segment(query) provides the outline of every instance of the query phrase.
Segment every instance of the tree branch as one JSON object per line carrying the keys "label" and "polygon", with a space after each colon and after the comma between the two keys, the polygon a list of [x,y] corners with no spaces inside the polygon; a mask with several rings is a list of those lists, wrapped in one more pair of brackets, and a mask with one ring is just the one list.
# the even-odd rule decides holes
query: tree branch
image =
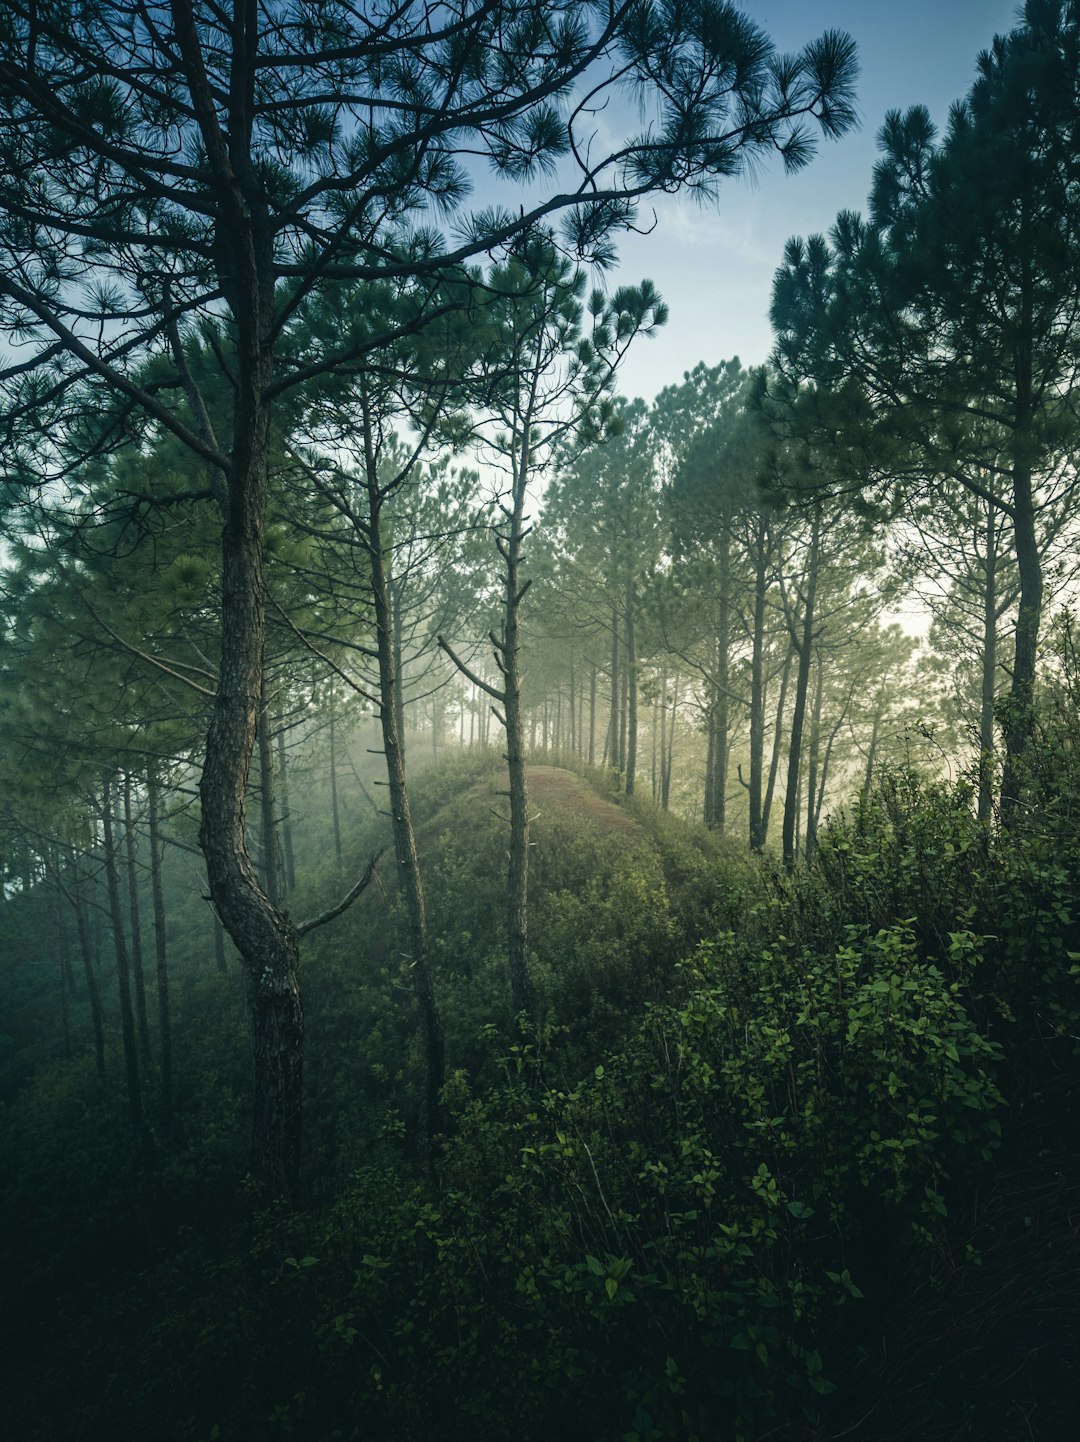
{"label": "tree branch", "polygon": [[363,874],[353,887],[337,905],[297,926],[297,933],[301,937],[336,918],[352,905],[366,889],[374,876],[376,867],[383,853],[381,849],[372,855]]}

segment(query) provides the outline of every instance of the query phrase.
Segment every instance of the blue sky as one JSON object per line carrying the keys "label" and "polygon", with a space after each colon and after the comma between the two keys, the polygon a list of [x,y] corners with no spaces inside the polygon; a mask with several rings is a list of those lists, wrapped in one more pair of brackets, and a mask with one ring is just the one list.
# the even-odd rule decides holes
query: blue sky
{"label": "blue sky", "polygon": [[858,89],[859,130],[838,142],[822,143],[817,156],[804,171],[786,178],[776,166],[753,182],[728,182],[715,208],[703,208],[683,198],[663,198],[652,234],[623,240],[617,283],[652,278],[671,307],[669,323],[654,339],[637,342],[625,361],[619,385],[624,394],[649,398],[702,359],[711,365],[736,354],[748,365],[765,360],[772,342],[767,316],[772,278],[789,236],[828,231],[839,209],[864,209],[876,152],[876,136],[887,111],[925,103],[939,127],[945,126],[950,105],[965,94],[975,76],[977,58],[997,34],[1013,28],[1018,12],[1015,0],[745,0],[744,8],[783,50],[794,50],[826,29],[850,32],[858,45],[860,65]]}

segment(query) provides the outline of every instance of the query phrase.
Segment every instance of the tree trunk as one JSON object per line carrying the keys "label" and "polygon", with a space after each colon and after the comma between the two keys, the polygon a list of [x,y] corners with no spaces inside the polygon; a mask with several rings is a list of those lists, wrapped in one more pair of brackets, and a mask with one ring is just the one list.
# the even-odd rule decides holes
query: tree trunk
{"label": "tree trunk", "polygon": [[994,719],[997,669],[997,624],[998,618],[996,509],[992,503],[987,503],[987,520],[985,536],[986,552],[983,601],[984,605],[979,746],[980,750],[977,814],[980,821],[990,823],[993,806]]}
{"label": "tree trunk", "polygon": [[136,844],[133,817],[131,777],[125,772],[123,794],[123,810],[126,868],[130,924],[131,960],[134,986],[140,1060],[144,1074],[150,1070],[151,1048],[142,950],[140,917],[138,901]]}
{"label": "tree trunk", "polygon": [[590,673],[589,714],[588,749],[588,763],[591,769],[595,764],[596,701],[597,697],[597,667],[592,663]]}
{"label": "tree trunk", "polygon": [[171,1025],[171,1012],[166,943],[166,923],[162,884],[162,843],[160,837],[160,789],[155,765],[151,761],[147,773],[152,906],[153,912],[161,1062],[161,1096],[163,1129],[167,1135],[172,1130],[173,1110],[173,1067]]}
{"label": "tree trunk", "polygon": [[329,686],[329,777],[332,821],[335,856],[339,868],[343,860],[342,837],[340,819],[336,743],[336,700],[333,680]]}
{"label": "tree trunk", "polygon": [[625,777],[627,755],[629,668],[627,662],[626,635],[624,630],[622,655],[620,659],[620,680],[617,771]]}
{"label": "tree trunk", "polygon": [[821,732],[821,718],[823,702],[824,680],[823,659],[819,652],[815,673],[815,684],[808,749],[807,784],[807,809],[804,854],[806,861],[810,860],[816,845],[818,803],[818,772],[820,760]]}
{"label": "tree trunk", "polygon": [[395,724],[400,762],[404,775],[406,750],[406,726],[404,688],[404,605],[400,587],[394,576],[392,566],[388,566],[386,579],[387,599],[390,611],[392,639],[393,679],[393,700]]}
{"label": "tree trunk", "polygon": [[410,935],[412,983],[415,989],[423,1033],[426,1077],[425,1096],[427,1134],[430,1143],[439,1130],[439,1094],[444,1078],[444,1037],[438,1010],[427,940],[425,903],[405,770],[404,751],[399,727],[403,712],[397,667],[401,655],[391,598],[391,589],[381,529],[382,502],[369,416],[364,406],[365,464],[369,514],[367,545],[375,619],[379,674],[379,715],[386,764],[397,874],[405,900]]}
{"label": "tree trunk", "polygon": [[508,948],[512,1001],[516,1012],[521,1013],[535,1026],[535,999],[528,961],[527,902],[528,886],[529,838],[528,794],[521,706],[520,621],[520,601],[524,593],[520,576],[522,546],[528,533],[524,523],[524,505],[530,455],[530,427],[527,420],[522,428],[521,449],[515,472],[510,528],[504,542],[505,580],[504,629],[500,651],[503,674],[510,812],[510,835],[508,881]]}
{"label": "tree trunk", "polygon": [[766,522],[763,517],[757,524],[752,649],[751,660],[749,818],[749,843],[752,851],[762,851],[765,841],[762,804],[765,720],[764,637],[765,631],[767,584]]}
{"label": "tree trunk", "polygon": [[712,828],[722,835],[726,827],[726,800],[730,738],[729,695],[731,603],[730,590],[730,533],[724,526],[719,557],[719,592],[717,613],[716,690],[714,769],[712,789]]}
{"label": "tree trunk", "polygon": [[716,741],[717,737],[715,721],[716,695],[715,681],[711,677],[706,684],[706,693],[707,699],[705,716],[707,745],[705,767],[703,803],[703,824],[708,829],[712,829],[714,814],[714,791],[716,775]]}
{"label": "tree trunk", "polygon": [[628,581],[626,593],[626,621],[625,625],[626,653],[627,729],[625,780],[625,794],[630,797],[634,792],[637,758],[638,728],[638,685],[635,622],[636,599],[632,581]]}
{"label": "tree trunk", "polygon": [[879,697],[879,703],[875,709],[872,726],[872,732],[868,748],[861,795],[864,802],[868,801],[870,796],[875,772],[875,765],[878,746],[881,717],[881,706]]}
{"label": "tree trunk", "polygon": [[70,1060],[72,1052],[69,1007],[69,982],[72,978],[67,951],[67,941],[59,907],[53,905],[53,925],[57,958],[57,972],[61,1013],[61,1019],[64,1059]]}
{"label": "tree trunk", "polygon": [[207,193],[215,207],[214,261],[224,301],[233,319],[232,440],[227,464],[215,473],[221,514],[221,638],[217,685],[200,782],[201,812],[200,838],[213,902],[242,959],[251,1029],[254,1066],[252,1164],[255,1177],[276,1195],[292,1195],[298,1183],[301,1144],[303,1021],[299,977],[299,940],[296,927],[260,886],[245,840],[245,807],[262,691],[265,638],[264,546],[269,474],[270,393],[275,376],[274,349],[277,332],[275,234],[261,170],[253,160],[252,131],[255,97],[256,10],[249,6],[235,9],[233,77],[224,129],[208,79],[200,34],[191,0],[172,0],[177,54],[206,156]]}
{"label": "tree trunk", "polygon": [[213,902],[241,957],[251,1029],[254,1077],[253,1091],[252,1166],[256,1178],[275,1195],[292,1196],[297,1189],[300,1167],[304,1027],[299,978],[299,941],[295,925],[260,885],[244,837],[247,786],[260,709],[265,631],[265,585],[263,555],[266,502],[269,410],[264,397],[271,380],[268,344],[270,296],[266,294],[254,320],[243,306],[237,307],[237,363],[233,450],[228,479],[229,510],[222,532],[222,630],[218,688],[208,734],[200,791],[202,810],[200,837]]}
{"label": "tree trunk", "polygon": [[286,888],[290,892],[294,891],[296,886],[296,878],[288,784],[287,755],[285,741],[285,728],[283,715],[279,712],[275,723],[278,784],[278,794],[280,798],[280,829],[284,862]]}
{"label": "tree trunk", "polygon": [[788,648],[782,672],[775,716],[773,742],[762,813],[762,843],[763,847],[767,840],[783,738],[783,726],[791,669],[792,651]]}
{"label": "tree trunk", "polygon": [[677,670],[672,681],[671,704],[668,731],[667,755],[662,764],[661,806],[666,812],[669,808],[676,724],[677,705],[679,689],[679,674]]}
{"label": "tree trunk", "polygon": [[[1043,581],[1037,534],[1032,482],[1032,418],[1036,403],[1033,370],[1034,347],[1042,338],[1036,338],[1033,319],[1033,283],[1030,256],[1025,254],[1022,263],[1019,337],[1014,352],[1014,380],[1015,388],[1012,477],[1012,505],[1015,547],[1020,587],[1012,681],[1005,726],[1006,753],[1002,779],[1001,812],[1003,825],[1009,826],[1021,797],[1024,781],[1024,760],[1034,725],[1034,698],[1038,643],[1043,599]],[[1028,214],[1026,206],[1021,219],[1021,238],[1026,233]]]}
{"label": "tree trunk", "polygon": [[611,620],[611,662],[610,666],[611,692],[609,723],[602,765],[610,765],[613,770],[619,770],[618,747],[619,721],[619,685],[620,629],[618,613],[613,608]]}
{"label": "tree trunk", "polygon": [[803,737],[813,651],[816,594],[821,524],[820,503],[814,510],[807,566],[801,637],[795,640],[798,659],[795,700],[792,713],[782,838],[784,864],[789,868],[794,865],[797,847],[796,837],[798,816]]}
{"label": "tree trunk", "polygon": [[[658,689],[659,731],[659,762],[656,783],[654,787],[654,799],[662,803],[664,770],[666,765],[667,737],[666,689],[667,685],[666,667],[661,670]],[[654,719],[654,737],[657,728]]]}
{"label": "tree trunk", "polygon": [[576,709],[577,699],[575,683],[575,671],[573,659],[571,659],[569,674],[568,721],[569,730],[568,747],[571,756],[576,756],[578,751],[578,740],[576,720]]}
{"label": "tree trunk", "polygon": [[106,887],[116,960],[127,1090],[132,1121],[137,1130],[141,1130],[143,1121],[142,1089],[139,1068],[135,1021],[132,1003],[130,965],[123,923],[113,820],[114,800],[110,781],[106,780],[103,787],[102,814]]}
{"label": "tree trunk", "polygon": [[77,861],[72,857],[72,903],[75,914],[77,931],[87,988],[94,1042],[96,1067],[100,1082],[105,1082],[105,1060],[102,1006],[94,962],[84,899],[82,895]]}
{"label": "tree trunk", "polygon": [[264,666],[260,694],[260,702],[256,736],[259,762],[260,850],[262,861],[262,885],[267,895],[276,906],[282,906],[284,897],[284,872],[279,844],[273,751],[270,729],[270,712],[266,690],[266,675]]}

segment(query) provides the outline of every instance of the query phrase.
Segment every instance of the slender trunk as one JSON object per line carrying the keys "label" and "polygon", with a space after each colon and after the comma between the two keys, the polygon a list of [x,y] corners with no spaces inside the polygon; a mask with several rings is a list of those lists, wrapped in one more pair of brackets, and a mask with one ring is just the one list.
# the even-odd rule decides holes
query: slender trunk
{"label": "slender trunk", "polygon": [[151,1045],[149,1029],[138,898],[136,841],[133,820],[131,776],[125,773],[123,792],[123,813],[128,900],[130,923],[131,960],[134,987],[139,1046],[140,1063],[144,1073],[149,1072],[151,1057]]}
{"label": "slender trunk", "polygon": [[[1030,252],[1025,251],[1021,262],[1019,332],[1014,352],[1014,381],[1015,389],[1012,473],[1012,504],[1015,550],[1019,574],[1019,595],[1012,681],[1005,723],[1005,756],[1001,793],[1001,813],[1003,826],[1011,823],[1024,786],[1024,758],[1034,726],[1034,697],[1038,644],[1043,598],[1043,582],[1038,543],[1032,483],[1032,419],[1036,403],[1033,370],[1034,347],[1037,342],[1034,321],[1034,282]],[[1023,245],[1031,218],[1027,203],[1021,211],[1019,237]]]}
{"label": "slender trunk", "polygon": [[707,746],[705,768],[703,804],[703,825],[710,830],[713,826],[714,810],[714,792],[716,769],[715,755],[717,734],[715,720],[716,694],[715,683],[711,680],[707,681],[706,727]]}
{"label": "slender trunk", "polygon": [[149,840],[150,846],[151,890],[153,913],[160,1041],[162,1122],[166,1135],[171,1131],[173,1115],[173,1068],[170,1001],[166,943],[166,924],[162,882],[162,844],[160,836],[160,790],[155,765],[151,762],[147,772]]}
{"label": "slender trunk", "polygon": [[832,754],[835,741],[840,728],[839,722],[831,731],[825,750],[824,756],[821,766],[814,817],[814,828],[815,838],[820,829],[823,810],[824,799]]}
{"label": "slender trunk", "polygon": [[676,670],[672,683],[671,702],[667,752],[662,768],[662,781],[661,802],[662,808],[666,811],[669,807],[676,725],[677,704],[679,691],[679,674]]}
{"label": "slender trunk", "polygon": [[659,719],[659,770],[653,797],[663,803],[663,782],[666,763],[667,745],[667,699],[666,695],[667,677],[666,666],[661,673],[658,695]]}
{"label": "slender trunk", "polygon": [[618,743],[619,717],[620,643],[620,629],[618,613],[613,609],[611,620],[611,661],[610,666],[611,692],[609,722],[602,765],[610,765],[614,770],[619,770]]}
{"label": "slender trunk", "polygon": [[334,687],[331,681],[329,692],[329,774],[331,810],[335,856],[338,866],[342,864],[343,857],[337,767],[335,696]]}
{"label": "slender trunk", "polygon": [[655,698],[651,707],[650,730],[650,786],[651,798],[654,803],[657,801],[659,788],[658,757],[659,742],[658,707]]}
{"label": "slender trunk", "polygon": [[821,524],[821,513],[819,504],[814,510],[807,570],[801,636],[796,642],[798,661],[795,698],[791,721],[782,841],[784,862],[789,868],[794,865],[797,846],[796,840],[802,755],[802,743],[813,654],[816,593]]}
{"label": "slender trunk", "polygon": [[90,1010],[97,1072],[101,1083],[105,1082],[105,1057],[102,1006],[93,956],[84,898],[81,893],[77,862],[72,858],[72,894],[80,952],[82,957]]}
{"label": "slender trunk", "polygon": [[383,497],[380,489],[369,415],[364,405],[364,429],[369,518],[367,545],[374,608],[379,671],[379,714],[386,765],[397,874],[405,901],[410,935],[411,975],[417,998],[424,1044],[426,1125],[429,1143],[439,1130],[439,1094],[444,1078],[444,1036],[437,1004],[427,939],[425,901],[413,825],[399,722],[402,718],[397,666],[400,655],[392,611],[391,585],[381,527]]}
{"label": "slender trunk", "polygon": [[576,756],[578,747],[576,720],[576,703],[575,672],[573,658],[570,662],[569,679],[568,720],[569,725],[568,748],[571,755]]}
{"label": "slender trunk", "polygon": [[1030,466],[1016,464],[1013,475],[1015,546],[1019,572],[1020,594],[1016,629],[1013,674],[1005,727],[1006,753],[1001,796],[1003,819],[1009,820],[1014,812],[1023,788],[1023,762],[1033,727],[1033,710],[1037,652],[1042,607],[1043,583],[1036,530]]}
{"label": "slender trunk", "polygon": [[387,566],[387,599],[390,611],[392,643],[393,679],[393,707],[400,762],[404,775],[406,750],[406,730],[403,653],[404,649],[404,605],[400,587],[393,573],[392,566]]}
{"label": "slender trunk", "polygon": [[719,590],[717,620],[715,742],[713,791],[713,828],[722,835],[726,828],[726,800],[729,750],[730,742],[729,695],[731,603],[730,590],[730,533],[724,521],[719,558]]}
{"label": "slender trunk", "polygon": [[752,850],[762,851],[765,840],[762,805],[765,715],[764,645],[767,587],[766,523],[762,517],[757,527],[751,671],[749,785],[749,843]]}
{"label": "slender trunk", "polygon": [[815,684],[808,749],[807,782],[806,789],[807,807],[804,854],[807,861],[811,859],[816,843],[818,806],[818,771],[820,759],[821,733],[821,720],[824,686],[824,671],[823,658],[819,652],[815,670]]}
{"label": "slender trunk", "polygon": [[878,746],[881,717],[880,697],[879,702],[875,709],[872,726],[872,731],[867,753],[862,790],[862,798],[864,802],[869,800],[875,772],[875,765]]}
{"label": "slender trunk", "polygon": [[260,833],[260,851],[262,859],[262,883],[267,896],[277,906],[282,906],[284,895],[284,874],[278,836],[273,750],[270,732],[270,713],[265,686],[266,676],[263,668],[259,712],[256,734],[259,766]]}
{"label": "slender trunk", "polygon": [[535,1025],[535,999],[528,961],[527,907],[529,846],[528,794],[521,706],[520,605],[524,590],[520,575],[523,543],[528,533],[524,519],[524,505],[530,455],[530,424],[526,418],[521,437],[521,449],[516,469],[510,527],[503,543],[505,566],[504,636],[500,650],[503,673],[510,813],[510,836],[508,882],[508,923],[509,967],[514,1011],[522,1013]]}
{"label": "slender trunk", "polygon": [[783,726],[790,679],[792,652],[789,648],[786,655],[782,672],[775,714],[773,742],[762,815],[762,846],[766,842],[768,833],[783,740]]}
{"label": "slender trunk", "polygon": [[628,581],[626,595],[626,623],[625,627],[626,647],[627,729],[625,780],[625,795],[634,794],[637,758],[638,728],[638,685],[635,622],[636,600],[632,581]]}
{"label": "slender trunk", "polygon": [[589,714],[588,749],[588,763],[591,769],[595,763],[596,702],[597,698],[597,667],[592,663],[590,673]]}
{"label": "slender trunk", "polygon": [[997,558],[996,507],[988,502],[985,538],[986,550],[983,599],[984,603],[979,751],[979,781],[977,812],[980,822],[989,823],[992,814],[993,794],[994,718],[997,664]]}
{"label": "slender trunk", "polygon": [[128,1099],[132,1121],[137,1129],[141,1129],[143,1120],[142,1090],[139,1068],[135,1018],[132,1003],[130,964],[123,924],[113,818],[114,800],[110,781],[106,780],[103,789],[102,815],[104,850],[104,865],[109,912],[116,958],[122,1032]]}
{"label": "slender trunk", "polygon": [[627,638],[624,629],[623,646],[623,653],[620,659],[620,683],[617,770],[625,777],[627,757],[629,666],[627,660],[626,642]]}
{"label": "slender trunk", "polygon": [[70,1060],[72,1052],[69,1007],[69,982],[71,978],[71,971],[67,951],[67,942],[59,907],[53,906],[53,923],[56,949],[63,1047],[64,1060]]}
{"label": "slender trunk", "polygon": [[278,794],[280,798],[280,831],[283,851],[286,889],[290,892],[295,891],[296,879],[288,783],[287,756],[284,731],[284,717],[279,713],[276,719],[276,749],[278,784]]}

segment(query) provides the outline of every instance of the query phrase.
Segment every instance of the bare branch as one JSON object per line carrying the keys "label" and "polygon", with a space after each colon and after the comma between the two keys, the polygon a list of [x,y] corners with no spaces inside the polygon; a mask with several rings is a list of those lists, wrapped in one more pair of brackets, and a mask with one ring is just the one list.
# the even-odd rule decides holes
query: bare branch
{"label": "bare branch", "polygon": [[328,910],[297,926],[297,932],[300,937],[338,917],[353,904],[366,889],[374,876],[376,867],[383,853],[382,848],[372,855],[364,872],[356,883],[340,902]]}

